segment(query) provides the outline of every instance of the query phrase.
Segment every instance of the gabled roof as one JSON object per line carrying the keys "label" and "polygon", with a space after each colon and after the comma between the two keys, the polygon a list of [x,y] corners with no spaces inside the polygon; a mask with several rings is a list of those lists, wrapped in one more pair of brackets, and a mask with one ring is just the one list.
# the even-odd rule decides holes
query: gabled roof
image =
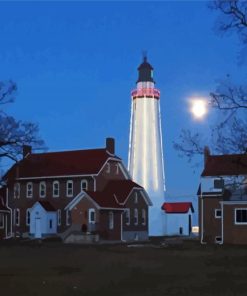
{"label": "gabled roof", "polygon": [[247,175],[247,154],[232,154],[228,155],[208,155],[206,159],[205,167],[201,175],[202,176],[214,176],[243,175]]}
{"label": "gabled roof", "polygon": [[54,176],[82,175],[97,174],[100,170],[109,157],[113,158],[117,160],[121,159],[111,154],[105,149],[90,149],[88,150],[65,151],[59,152],[50,152],[46,153],[30,154],[25,158],[11,168],[4,177],[13,178],[43,177],[45,176],[49,177]]}
{"label": "gabled roof", "polygon": [[102,191],[85,191],[78,194],[65,208],[65,210],[73,207],[80,202],[81,198],[89,197],[99,208],[104,209],[110,208],[117,209],[123,209],[126,202],[129,196],[133,189],[141,189],[145,193],[144,197],[148,205],[152,204],[144,190],[141,186],[131,180],[110,180]]}
{"label": "gabled roof", "polygon": [[52,212],[56,211],[56,210],[52,204],[48,201],[38,201],[39,204],[48,212]]}
{"label": "gabled roof", "polygon": [[167,213],[188,213],[188,212],[190,208],[192,212],[194,212],[194,208],[193,207],[192,202],[176,202],[172,203],[164,202],[161,208]]}

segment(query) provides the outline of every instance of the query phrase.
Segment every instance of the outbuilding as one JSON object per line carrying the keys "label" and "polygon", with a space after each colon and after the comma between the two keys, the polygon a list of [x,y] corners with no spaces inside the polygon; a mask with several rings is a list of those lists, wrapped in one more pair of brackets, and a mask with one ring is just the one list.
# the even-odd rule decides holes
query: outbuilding
{"label": "outbuilding", "polygon": [[166,202],[162,205],[162,209],[164,210],[166,222],[166,229],[165,234],[170,236],[175,235],[173,236],[178,235],[187,236],[191,234],[192,228],[192,213],[194,213],[194,209],[192,203],[190,202]]}

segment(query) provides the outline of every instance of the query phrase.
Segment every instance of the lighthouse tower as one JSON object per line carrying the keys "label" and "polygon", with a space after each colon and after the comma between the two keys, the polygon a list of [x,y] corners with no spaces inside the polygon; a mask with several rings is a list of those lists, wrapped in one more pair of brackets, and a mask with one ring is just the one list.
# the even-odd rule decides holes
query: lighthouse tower
{"label": "lighthouse tower", "polygon": [[164,189],[165,191],[164,174],[163,154],[162,143],[161,122],[160,113],[160,91],[154,87],[155,83],[153,79],[153,67],[148,63],[146,55],[144,58],[143,62],[138,68],[139,76],[137,82],[137,88],[130,93],[132,97],[129,147],[128,169],[133,180],[144,187],[152,201],[153,205],[149,209],[149,236],[160,236],[164,235],[165,219],[164,214],[161,209],[161,207],[164,201]]}

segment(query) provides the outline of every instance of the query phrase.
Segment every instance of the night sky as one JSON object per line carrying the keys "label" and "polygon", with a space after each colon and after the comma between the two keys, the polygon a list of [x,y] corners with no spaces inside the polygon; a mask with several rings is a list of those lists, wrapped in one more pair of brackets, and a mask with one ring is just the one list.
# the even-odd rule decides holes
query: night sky
{"label": "night sky", "polygon": [[39,122],[40,133],[50,151],[104,147],[106,137],[114,137],[116,141],[116,151],[127,166],[130,116],[130,93],[137,79],[137,67],[142,61],[142,51],[147,51],[148,59],[154,68],[154,78],[161,93],[161,109],[167,195],[169,199],[182,198],[188,200],[195,198],[203,162],[201,157],[201,166],[193,169],[186,159],[180,158],[173,147],[173,141],[177,141],[182,128],[198,130],[206,134],[215,117],[212,111],[203,122],[195,122],[188,110],[188,99],[194,95],[208,97],[209,92],[214,90],[218,80],[230,73],[237,78],[244,70],[238,61],[239,49],[239,42],[236,36],[220,36],[215,33],[214,26],[217,14],[209,9],[205,1],[130,2],[104,2],[0,2],[0,80],[14,79],[18,86],[18,92],[15,103],[5,107],[5,111],[19,119]]}

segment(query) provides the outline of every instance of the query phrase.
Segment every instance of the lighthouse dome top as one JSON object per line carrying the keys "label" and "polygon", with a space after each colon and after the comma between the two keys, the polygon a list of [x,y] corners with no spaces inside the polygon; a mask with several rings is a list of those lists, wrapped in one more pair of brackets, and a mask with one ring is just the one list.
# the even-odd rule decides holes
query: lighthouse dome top
{"label": "lighthouse dome top", "polygon": [[138,78],[137,83],[140,82],[154,82],[153,77],[153,67],[147,62],[147,58],[148,57],[144,56],[143,61],[138,68],[139,75]]}

